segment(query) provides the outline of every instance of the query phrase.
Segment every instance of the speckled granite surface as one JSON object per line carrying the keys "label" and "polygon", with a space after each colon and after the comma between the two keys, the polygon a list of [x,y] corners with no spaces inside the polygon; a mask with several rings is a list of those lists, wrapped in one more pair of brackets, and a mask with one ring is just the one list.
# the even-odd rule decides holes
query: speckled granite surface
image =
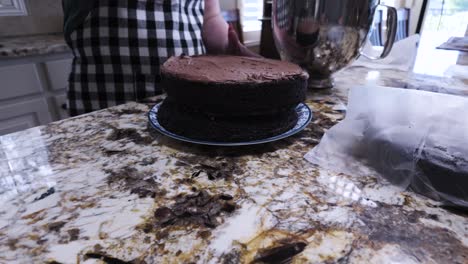
{"label": "speckled granite surface", "polygon": [[301,134],[277,142],[258,146],[227,148],[204,147],[178,142],[152,132],[147,127],[147,112],[151,104],[129,104],[0,137],[0,263],[256,263],[267,263],[287,259],[294,263],[466,263],[468,256],[468,219],[465,212],[441,206],[436,202],[410,192],[402,191],[384,182],[358,175],[337,175],[312,165],[303,159],[304,154],[318,143],[324,131],[343,118],[346,90],[356,83],[376,83],[394,86],[445,91],[448,87],[458,93],[466,93],[467,86],[461,80],[431,79],[409,73],[383,71],[378,73],[362,68],[351,68],[336,75],[336,89],[310,93],[307,102],[315,112],[315,119]]}
{"label": "speckled granite surface", "polygon": [[0,59],[5,58],[9,59],[27,56],[45,55],[56,54],[54,53],[72,52],[66,44],[64,38],[62,34],[48,34],[46,35],[20,36],[18,37],[0,37]]}

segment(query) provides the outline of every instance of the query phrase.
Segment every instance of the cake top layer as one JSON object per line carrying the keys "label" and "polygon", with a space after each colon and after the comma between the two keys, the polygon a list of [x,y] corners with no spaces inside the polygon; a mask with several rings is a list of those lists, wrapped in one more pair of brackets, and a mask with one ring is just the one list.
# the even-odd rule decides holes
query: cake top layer
{"label": "cake top layer", "polygon": [[227,82],[235,82],[239,83],[246,82],[266,82],[293,78],[298,76],[304,79],[308,78],[307,73],[299,66],[295,64],[283,61],[260,58],[219,55],[202,55],[200,56],[186,56],[170,57],[162,67],[162,73],[168,75],[193,81],[222,83]]}

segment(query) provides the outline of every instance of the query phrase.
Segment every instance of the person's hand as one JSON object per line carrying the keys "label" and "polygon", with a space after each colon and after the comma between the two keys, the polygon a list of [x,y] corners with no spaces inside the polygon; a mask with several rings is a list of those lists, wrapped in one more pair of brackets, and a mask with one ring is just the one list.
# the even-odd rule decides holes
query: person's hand
{"label": "person's hand", "polygon": [[259,55],[251,51],[241,43],[235,30],[226,23],[226,21],[222,18],[218,0],[205,0],[205,6],[204,21],[202,31],[202,37],[208,54],[226,54],[242,56],[247,56],[260,57]]}
{"label": "person's hand", "polygon": [[260,57],[262,57],[261,56],[248,49],[246,46],[241,43],[235,30],[232,26],[229,25],[228,32],[228,46],[226,52],[228,54],[241,56]]}

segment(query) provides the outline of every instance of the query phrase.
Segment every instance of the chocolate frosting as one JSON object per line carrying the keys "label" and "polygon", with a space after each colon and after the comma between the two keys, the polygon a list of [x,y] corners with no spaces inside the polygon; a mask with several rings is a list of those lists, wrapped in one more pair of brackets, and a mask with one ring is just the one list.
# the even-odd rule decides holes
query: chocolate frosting
{"label": "chocolate frosting", "polygon": [[226,56],[202,55],[200,56],[181,56],[169,58],[163,65],[161,70],[163,75],[169,75],[190,80],[190,81],[211,82],[223,83],[228,82],[244,83],[259,82],[266,82],[300,77],[304,79],[308,78],[307,73],[299,66],[295,64],[283,61],[260,58],[233,56]]}

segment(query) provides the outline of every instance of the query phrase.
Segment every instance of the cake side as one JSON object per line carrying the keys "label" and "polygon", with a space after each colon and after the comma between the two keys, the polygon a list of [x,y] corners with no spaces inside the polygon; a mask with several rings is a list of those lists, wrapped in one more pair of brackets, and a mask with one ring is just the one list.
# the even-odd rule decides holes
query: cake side
{"label": "cake side", "polygon": [[179,104],[184,104],[195,108],[199,108],[208,113],[215,115],[258,115],[279,113],[297,106],[297,105],[305,100],[307,89],[307,81],[299,77],[293,77],[286,80],[282,80],[260,83],[211,83],[213,84],[195,82],[170,76],[163,76],[162,84],[169,98]]}
{"label": "cake side", "polygon": [[279,114],[256,116],[213,116],[199,111],[193,112],[189,111],[184,107],[166,99],[158,110],[158,122],[165,128],[173,133],[193,139],[209,141],[224,142],[239,142],[263,139],[282,134],[291,129],[296,125],[298,118],[296,111],[292,109],[283,112]]}

